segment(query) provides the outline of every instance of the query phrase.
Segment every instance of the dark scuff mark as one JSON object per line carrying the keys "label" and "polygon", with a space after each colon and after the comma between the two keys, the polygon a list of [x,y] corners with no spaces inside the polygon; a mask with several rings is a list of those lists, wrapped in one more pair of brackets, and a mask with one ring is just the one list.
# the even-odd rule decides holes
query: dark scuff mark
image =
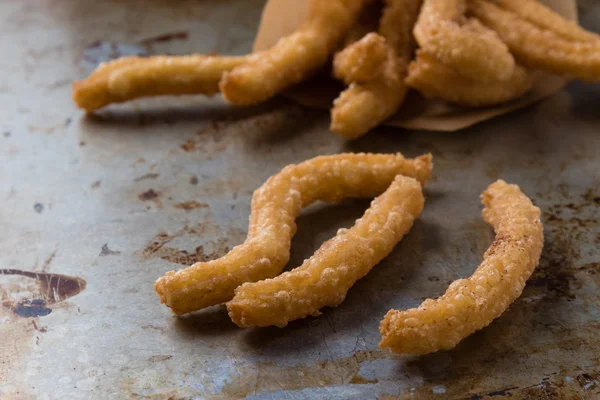
{"label": "dark scuff mark", "polygon": [[354,375],[349,382],[351,384],[375,384],[379,383],[378,379],[374,378],[376,379],[371,380],[363,377],[359,375]]}
{"label": "dark scuff mark", "polygon": [[149,359],[150,362],[160,362],[168,360],[174,357],[171,355],[153,355],[155,356],[151,356]]}
{"label": "dark scuff mark", "polygon": [[3,136],[7,138],[11,136],[11,132],[9,131],[5,131],[4,133],[3,131]]}
{"label": "dark scuff mark", "polygon": [[72,122],[72,117],[71,119],[70,117],[66,119],[65,122],[65,127],[69,127],[70,126]]}
{"label": "dark scuff mark", "polygon": [[197,185],[199,182],[198,177],[194,175],[190,177],[189,183],[193,185]]}
{"label": "dark scuff mark", "polygon": [[46,333],[47,331],[47,327],[38,327],[35,321],[36,320],[31,320],[33,326],[35,330],[40,332],[42,333]]}
{"label": "dark scuff mark", "polygon": [[102,181],[98,180],[96,181],[91,184],[91,188],[94,189],[96,189],[100,187],[101,183],[101,182]]}
{"label": "dark scuff mark", "polygon": [[166,42],[176,40],[187,40],[189,36],[188,32],[182,31],[177,32],[167,33],[145,39],[138,42],[143,45],[150,46],[156,43]]}
{"label": "dark scuff mark", "polygon": [[13,312],[17,315],[24,318],[29,318],[46,316],[52,312],[52,309],[46,307],[46,301],[39,299],[35,299],[31,300],[24,300],[16,304],[13,309]]}
{"label": "dark scuff mark", "polygon": [[199,202],[194,200],[190,200],[183,202],[173,205],[174,208],[186,210],[191,210],[201,208],[208,208],[209,206],[208,204]]}
{"label": "dark scuff mark", "polygon": [[147,46],[136,44],[130,44],[100,41],[96,41],[87,46],[84,50],[83,63],[87,70],[92,71],[101,63],[106,62],[126,56],[149,56]]}
{"label": "dark scuff mark", "polygon": [[139,194],[138,197],[140,200],[145,201],[153,200],[157,199],[160,195],[161,194],[153,189],[149,189],[149,190]]}
{"label": "dark scuff mark", "polygon": [[157,173],[148,173],[134,179],[134,182],[139,182],[143,180],[151,179],[155,179],[159,177],[159,174]]}
{"label": "dark scuff mark", "polygon": [[84,147],[86,144],[86,142],[84,141],[80,141],[79,144],[80,147]]}
{"label": "dark scuff mark", "polygon": [[78,294],[86,288],[87,282],[80,278],[59,274],[40,272],[33,272],[14,269],[0,269],[0,275],[16,275],[36,279],[40,286],[40,290],[44,298],[42,300],[47,304],[53,304],[65,300]]}
{"label": "dark scuff mark", "polygon": [[43,212],[44,208],[43,204],[39,203],[35,203],[33,207],[35,212],[38,212],[36,213],[41,214]]}
{"label": "dark scuff mark", "polygon": [[119,251],[110,250],[107,243],[103,245],[99,254],[99,256],[104,256],[120,254],[122,253]]}
{"label": "dark scuff mark", "polygon": [[41,270],[44,272],[46,272],[55,256],[56,256],[57,250],[55,250],[47,257],[42,266]]}
{"label": "dark scuff mark", "polygon": [[509,396],[511,391],[512,391],[519,388],[515,386],[516,387],[511,387],[504,389],[496,391],[491,392],[486,395],[486,397],[506,396]]}

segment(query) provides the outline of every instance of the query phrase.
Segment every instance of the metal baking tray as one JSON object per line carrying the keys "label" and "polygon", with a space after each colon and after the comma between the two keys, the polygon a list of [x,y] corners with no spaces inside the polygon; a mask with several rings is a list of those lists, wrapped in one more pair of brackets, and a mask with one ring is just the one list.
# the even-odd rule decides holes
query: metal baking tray
{"label": "metal baking tray", "polygon": [[[430,133],[382,127],[357,141],[346,141],[328,132],[328,112],[306,109],[280,98],[256,107],[232,108],[217,98],[154,99],[116,107],[87,118],[70,101],[70,82],[86,75],[98,62],[121,55],[208,52],[239,54],[248,52],[264,1],[169,1],[150,0],[78,2],[61,0],[36,2],[0,1],[2,63],[0,93],[0,399],[319,399],[485,399],[490,398],[600,399],[600,227],[600,150],[599,86],[575,83],[540,104],[455,133]],[[285,328],[239,330],[229,319],[223,307],[215,307],[180,319],[160,303],[151,285],[165,271],[221,256],[245,239],[251,194],[265,179],[287,165],[319,155],[346,152],[401,152],[410,157],[432,151],[435,164],[424,213],[394,252],[351,289],[344,303],[319,317],[295,321]],[[481,218],[480,192],[498,177],[519,185],[542,208],[547,243],[540,264],[519,300],[488,327],[463,341],[456,349],[421,357],[394,355],[378,348],[380,319],[391,308],[407,308],[443,293],[451,281],[471,274],[494,235]],[[351,225],[368,205],[368,201],[349,200],[336,205],[317,204],[301,215],[288,269],[297,266],[340,228]],[[600,6],[590,0],[579,5],[584,26],[600,31]]]}

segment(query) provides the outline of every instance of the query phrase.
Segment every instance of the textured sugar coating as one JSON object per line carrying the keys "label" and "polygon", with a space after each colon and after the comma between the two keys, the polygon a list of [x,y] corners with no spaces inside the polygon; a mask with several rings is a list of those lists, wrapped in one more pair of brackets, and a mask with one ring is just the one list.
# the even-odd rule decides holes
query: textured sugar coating
{"label": "textured sugar coating", "polygon": [[385,60],[387,56],[387,50],[385,38],[371,31],[360,40],[348,46],[343,50],[336,54],[333,65],[334,76],[338,79],[343,81],[347,84],[354,82],[364,82],[372,79],[381,72],[381,65]]}
{"label": "textured sugar coating", "polygon": [[464,14],[466,10],[466,0],[424,0],[423,6],[417,22],[414,28],[414,35],[421,48],[441,62],[453,68],[465,77],[487,82],[508,80],[512,75],[516,64],[508,48],[493,31],[484,27],[479,28],[473,25],[460,25],[465,19]]}
{"label": "textured sugar coating", "polygon": [[112,103],[119,103],[142,97],[169,95],[198,94],[213,95],[219,91],[218,84],[224,72],[230,70],[246,61],[248,57],[239,56],[233,57],[202,55],[190,55],[186,56],[158,56],[146,58],[136,57],[126,57],[102,64],[86,79],[74,83],[72,96],[78,106],[90,112]]}
{"label": "textured sugar coating", "polygon": [[334,238],[324,243],[316,253],[299,267],[274,278],[252,283],[246,283],[235,289],[235,296],[227,305],[230,317],[239,327],[262,326],[273,325],[283,327],[290,321],[311,315],[316,316],[321,308],[337,306],[344,300],[347,292],[355,282],[364,276],[378,263],[391,252],[394,247],[411,228],[414,220],[422,212],[424,200],[420,183],[412,178],[399,175],[385,192],[371,203],[370,207],[351,229],[340,229]]}
{"label": "textured sugar coating", "polygon": [[531,73],[521,66],[517,65],[511,78],[505,81],[489,82],[481,82],[463,77],[453,69],[441,63],[426,53],[418,51],[416,59],[409,65],[409,72],[405,82],[408,86],[421,92],[425,97],[442,100],[451,103],[469,107],[479,107],[500,104],[518,98],[531,89],[533,81]]}
{"label": "textured sugar coating", "polygon": [[484,255],[483,261],[471,277],[453,282],[443,296],[435,300],[427,299],[419,307],[403,311],[390,310],[381,323],[380,330],[383,336],[380,347],[399,353],[424,354],[455,347],[463,338],[488,325],[505,311],[511,303],[521,295],[526,282],[539,262],[544,240],[542,224],[540,220],[540,210],[520,191],[519,187],[500,180],[489,186],[482,196],[484,206],[483,219],[494,227],[497,237]]}
{"label": "textured sugar coating", "polygon": [[564,39],[573,41],[592,42],[596,42],[600,40],[600,36],[592,32],[587,31],[579,26],[576,22],[568,20],[536,0],[496,0],[497,4],[506,9],[515,13],[520,17],[536,25],[540,28],[549,30]]}
{"label": "textured sugar coating", "polygon": [[521,18],[516,14],[501,8],[487,1],[479,0],[469,0],[469,11],[486,25],[498,33],[518,60],[525,65],[531,67],[567,77],[592,82],[600,81],[600,45],[596,42],[575,42],[564,39],[549,30],[542,29],[531,23]]}
{"label": "textured sugar coating", "polygon": [[407,91],[404,81],[406,75],[408,63],[412,56],[415,44],[412,35],[412,28],[418,15],[421,0],[386,0],[386,6],[382,14],[378,33],[386,40],[387,45],[385,62],[380,65],[380,71],[373,79],[363,82],[355,81],[335,99],[331,114],[331,123],[330,130],[346,138],[355,138],[363,135],[395,113],[401,106],[405,98]]}
{"label": "textured sugar coating", "polygon": [[272,97],[284,89],[309,77],[326,64],[332,52],[358,17],[367,0],[311,0],[308,19],[297,31],[288,36],[281,38],[271,49],[258,53],[256,57],[224,75],[220,85],[222,93],[227,101],[233,104],[244,105],[259,103]]}
{"label": "textured sugar coating", "polygon": [[237,246],[222,258],[207,262],[199,262],[186,269],[168,272],[155,283],[155,289],[163,302],[177,314],[182,314],[231,300],[235,288],[246,282],[253,282],[278,275],[289,260],[291,240],[296,230],[295,220],[302,208],[318,200],[334,203],[346,197],[373,197],[382,193],[398,174],[413,177],[423,184],[431,177],[431,155],[421,156],[415,159],[406,159],[400,154],[344,154],[317,157],[297,165],[290,165],[277,174],[268,179],[266,183],[254,192],[247,239],[242,245]]}

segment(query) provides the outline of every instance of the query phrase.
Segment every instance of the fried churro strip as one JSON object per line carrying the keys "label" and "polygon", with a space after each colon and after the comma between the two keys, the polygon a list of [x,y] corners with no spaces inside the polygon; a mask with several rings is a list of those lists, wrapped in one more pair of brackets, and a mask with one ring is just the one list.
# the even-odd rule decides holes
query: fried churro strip
{"label": "fried churro strip", "polygon": [[380,65],[381,70],[373,79],[363,82],[355,81],[335,100],[331,115],[331,130],[346,138],[356,138],[366,133],[396,112],[400,107],[407,93],[407,89],[404,83],[408,63],[413,54],[414,42],[411,31],[418,14],[421,0],[387,0],[380,24],[379,33],[387,41],[387,54],[385,62]]}
{"label": "fried churro strip", "polygon": [[572,78],[593,82],[600,80],[600,46],[593,42],[574,42],[563,39],[551,31],[542,29],[523,19],[513,12],[505,10],[487,1],[481,0],[469,0],[469,11],[486,25],[498,33],[518,60],[527,66]]}
{"label": "fried churro strip", "polygon": [[381,65],[387,57],[387,52],[386,39],[376,33],[372,32],[366,35],[360,40],[348,46],[343,50],[337,53],[334,58],[333,69],[335,77],[349,85],[353,82],[365,82],[370,80],[377,76],[381,70]]}
{"label": "fried churro strip", "polygon": [[362,8],[368,0],[311,0],[308,20],[294,33],[281,39],[270,49],[257,54],[253,59],[224,74],[220,86],[222,92],[226,100],[232,104],[243,105],[254,104],[267,100],[284,89],[305,79],[312,75],[326,64],[335,47],[358,17]]}
{"label": "fried churro strip", "polygon": [[493,31],[484,27],[471,24],[461,26],[466,8],[466,0],[424,0],[420,15],[414,29],[414,35],[421,48],[432,55],[441,62],[453,68],[466,77],[488,82],[508,79],[512,76],[515,65],[515,61],[508,48]]}
{"label": "fried churro strip", "polygon": [[579,26],[576,22],[568,20],[536,0],[496,0],[496,3],[505,9],[513,12],[523,19],[528,21],[536,25],[540,28],[549,30],[566,40],[588,42],[596,42],[600,40],[600,36],[592,32],[586,30]]}
{"label": "fried churro strip", "polygon": [[518,98],[532,88],[532,75],[524,68],[518,65],[514,68],[513,76],[505,81],[485,83],[463,77],[453,69],[441,63],[428,54],[418,51],[416,59],[410,64],[408,76],[406,80],[407,86],[416,89],[428,98],[439,99],[451,103],[469,107],[477,107],[488,106],[503,103]]}
{"label": "fried churro strip", "polygon": [[463,338],[488,325],[505,311],[511,303],[521,295],[526,282],[539,262],[544,240],[539,208],[535,207],[527,196],[522,193],[518,186],[499,180],[489,186],[482,196],[484,207],[483,218],[495,228],[496,237],[492,245],[485,253],[483,261],[471,277],[453,282],[443,296],[435,300],[427,299],[419,307],[403,311],[390,310],[381,323],[380,330],[383,336],[380,346],[399,353],[424,354],[455,347]]}
{"label": "fried churro strip", "polygon": [[345,197],[373,197],[383,192],[398,174],[413,177],[423,184],[429,179],[431,171],[431,156],[427,155],[412,159],[406,159],[400,154],[341,154],[317,157],[297,165],[290,165],[272,177],[260,188],[254,192],[247,240],[243,244],[236,247],[222,258],[207,262],[199,262],[186,269],[168,272],[155,283],[155,289],[163,302],[177,314],[182,314],[231,300],[235,288],[246,282],[253,282],[278,275],[289,259],[291,241],[296,229],[295,220],[302,208],[318,200],[330,202],[338,201]]}
{"label": "fried churro strip", "polygon": [[320,308],[338,306],[345,298],[346,294],[356,281],[363,277],[378,263],[391,252],[394,247],[410,229],[415,219],[423,210],[424,200],[420,183],[412,178],[398,175],[386,191],[372,202],[370,207],[351,229],[341,229],[335,237],[324,243],[316,253],[299,267],[274,278],[252,283],[245,283],[236,289],[234,298],[227,304],[229,315],[234,323],[241,327],[274,325],[280,327],[286,326],[288,322],[311,315],[320,315]]}
{"label": "fried churro strip", "polygon": [[127,57],[103,64],[85,80],[75,82],[73,86],[73,99],[79,107],[91,112],[112,103],[124,102],[143,97],[166,95],[200,94],[213,95],[219,91],[218,84],[224,72],[230,70],[246,61],[247,57],[240,56],[235,57],[204,55],[190,55],[188,56],[158,56],[146,58],[136,57]]}

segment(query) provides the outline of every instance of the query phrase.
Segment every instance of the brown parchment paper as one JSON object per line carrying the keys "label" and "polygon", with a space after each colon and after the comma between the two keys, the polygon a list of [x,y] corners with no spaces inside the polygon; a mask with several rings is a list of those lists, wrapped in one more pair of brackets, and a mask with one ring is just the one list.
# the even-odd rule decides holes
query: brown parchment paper
{"label": "brown parchment paper", "polygon": [[[455,131],[477,123],[530,105],[559,91],[567,82],[564,78],[540,73],[531,91],[521,98],[513,102],[498,106],[478,109],[471,109],[454,106],[438,101],[427,100],[414,91],[410,93],[401,110],[384,124],[411,129],[419,129],[437,131]],[[253,48],[254,51],[265,50],[275,44],[278,39],[293,32],[306,18],[310,0],[269,0],[265,6]],[[319,108],[331,108],[333,99],[343,90],[343,85],[326,75],[316,77],[289,90],[285,94],[301,104]],[[567,18],[577,20],[577,0],[540,0],[545,4]]]}

